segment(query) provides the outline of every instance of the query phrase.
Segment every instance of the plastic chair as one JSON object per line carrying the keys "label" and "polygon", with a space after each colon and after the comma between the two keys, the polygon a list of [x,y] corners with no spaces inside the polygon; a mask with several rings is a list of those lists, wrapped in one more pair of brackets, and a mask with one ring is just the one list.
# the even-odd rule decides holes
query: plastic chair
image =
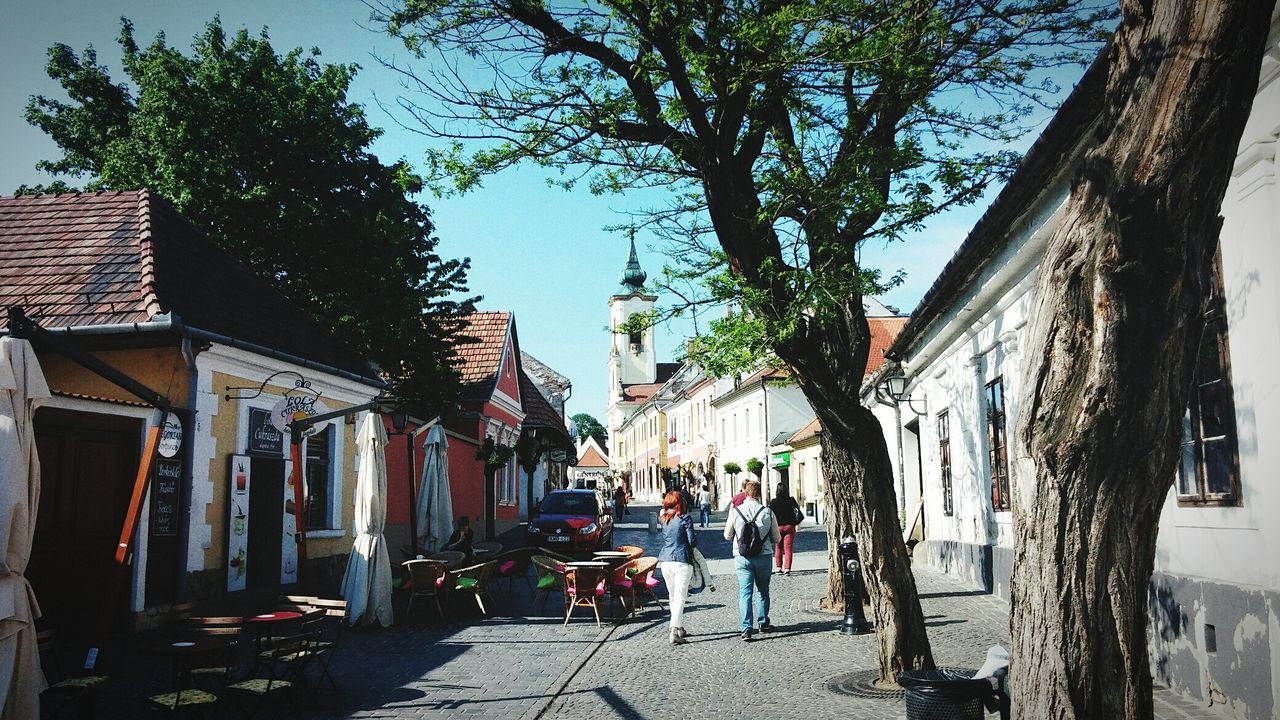
{"label": "plastic chair", "polygon": [[532,559],[538,577],[536,589],[541,595],[541,603],[539,607],[539,613],[545,608],[545,604],[551,593],[556,592],[563,593],[565,588],[565,577],[566,565],[560,560],[544,555],[534,555]]}
{"label": "plastic chair", "polygon": [[407,570],[412,585],[406,614],[410,616],[414,599],[418,597],[429,598],[435,603],[440,617],[444,618],[444,606],[442,602],[442,596],[453,586],[445,587],[445,579],[449,572],[447,564],[437,560],[422,559],[406,561],[402,564]]}
{"label": "plastic chair", "polygon": [[603,568],[593,567],[577,567],[569,566],[565,572],[565,605],[566,609],[564,625],[567,625],[574,609],[578,607],[589,607],[593,608],[598,628],[601,624],[598,603],[599,598],[605,594],[606,576]]}

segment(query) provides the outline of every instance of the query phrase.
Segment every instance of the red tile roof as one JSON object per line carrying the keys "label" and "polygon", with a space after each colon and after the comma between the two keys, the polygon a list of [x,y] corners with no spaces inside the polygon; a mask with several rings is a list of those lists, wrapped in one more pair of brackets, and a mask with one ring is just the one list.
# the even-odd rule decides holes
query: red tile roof
{"label": "red tile roof", "polygon": [[822,429],[820,418],[815,418],[787,439],[787,443],[791,444],[803,441],[813,437],[821,433]]}
{"label": "red tile roof", "polygon": [[740,382],[740,386],[744,386],[765,379],[781,379],[790,378],[789,370],[770,367],[766,367],[754,373],[747,378]]}
{"label": "red tile roof", "polygon": [[582,456],[579,458],[577,467],[582,468],[593,468],[608,467],[608,463],[600,454],[597,450],[594,445],[588,445]]}
{"label": "red tile roof", "polygon": [[147,190],[112,192],[0,197],[0,305],[19,304],[45,328],[148,322],[165,313],[172,313],[187,326],[307,359],[373,378],[378,374],[361,355],[343,343],[326,326],[287,299],[270,282],[241,265],[178,214],[168,202]]}
{"label": "red tile roof", "polygon": [[474,340],[461,342],[455,347],[460,360],[459,365],[464,399],[487,400],[491,395],[499,373],[511,318],[510,311],[477,311],[464,318],[460,335]]}
{"label": "red tile roof", "polygon": [[623,387],[623,394],[622,403],[635,404],[644,403],[656,393],[666,383],[661,382],[657,383],[628,385]]}
{"label": "red tile roof", "polygon": [[905,317],[869,317],[868,321],[871,337],[869,353],[864,378],[869,377],[883,365],[885,360],[884,353],[892,344],[911,318]]}

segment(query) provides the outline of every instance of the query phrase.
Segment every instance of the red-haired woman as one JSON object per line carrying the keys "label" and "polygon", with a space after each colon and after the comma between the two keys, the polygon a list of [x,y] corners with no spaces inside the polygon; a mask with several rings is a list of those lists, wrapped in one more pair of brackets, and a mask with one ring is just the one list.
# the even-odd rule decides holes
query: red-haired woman
{"label": "red-haired woman", "polygon": [[668,588],[671,618],[670,625],[670,641],[672,645],[684,644],[686,633],[683,627],[683,612],[693,571],[692,554],[696,541],[692,518],[689,514],[682,493],[672,490],[663,497],[661,516],[663,545],[658,557],[663,579]]}

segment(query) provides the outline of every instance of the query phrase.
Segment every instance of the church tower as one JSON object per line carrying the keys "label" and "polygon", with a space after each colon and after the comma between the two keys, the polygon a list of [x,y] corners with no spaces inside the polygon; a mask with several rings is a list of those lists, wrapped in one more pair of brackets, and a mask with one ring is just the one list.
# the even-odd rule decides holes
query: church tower
{"label": "church tower", "polygon": [[629,257],[620,279],[620,288],[609,300],[610,315],[611,347],[608,363],[609,371],[609,400],[610,406],[622,400],[622,388],[626,385],[652,383],[656,381],[657,370],[654,343],[654,329],[650,327],[630,332],[620,330],[628,320],[637,315],[653,310],[658,297],[644,293],[644,285],[647,275],[640,266],[632,237]]}

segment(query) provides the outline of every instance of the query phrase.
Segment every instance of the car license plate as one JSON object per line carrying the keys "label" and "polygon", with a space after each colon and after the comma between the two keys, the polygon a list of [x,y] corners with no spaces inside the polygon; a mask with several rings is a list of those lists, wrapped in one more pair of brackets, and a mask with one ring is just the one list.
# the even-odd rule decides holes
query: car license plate
{"label": "car license plate", "polygon": [[567,542],[571,539],[567,536],[558,535],[554,535],[547,538],[549,542]]}

